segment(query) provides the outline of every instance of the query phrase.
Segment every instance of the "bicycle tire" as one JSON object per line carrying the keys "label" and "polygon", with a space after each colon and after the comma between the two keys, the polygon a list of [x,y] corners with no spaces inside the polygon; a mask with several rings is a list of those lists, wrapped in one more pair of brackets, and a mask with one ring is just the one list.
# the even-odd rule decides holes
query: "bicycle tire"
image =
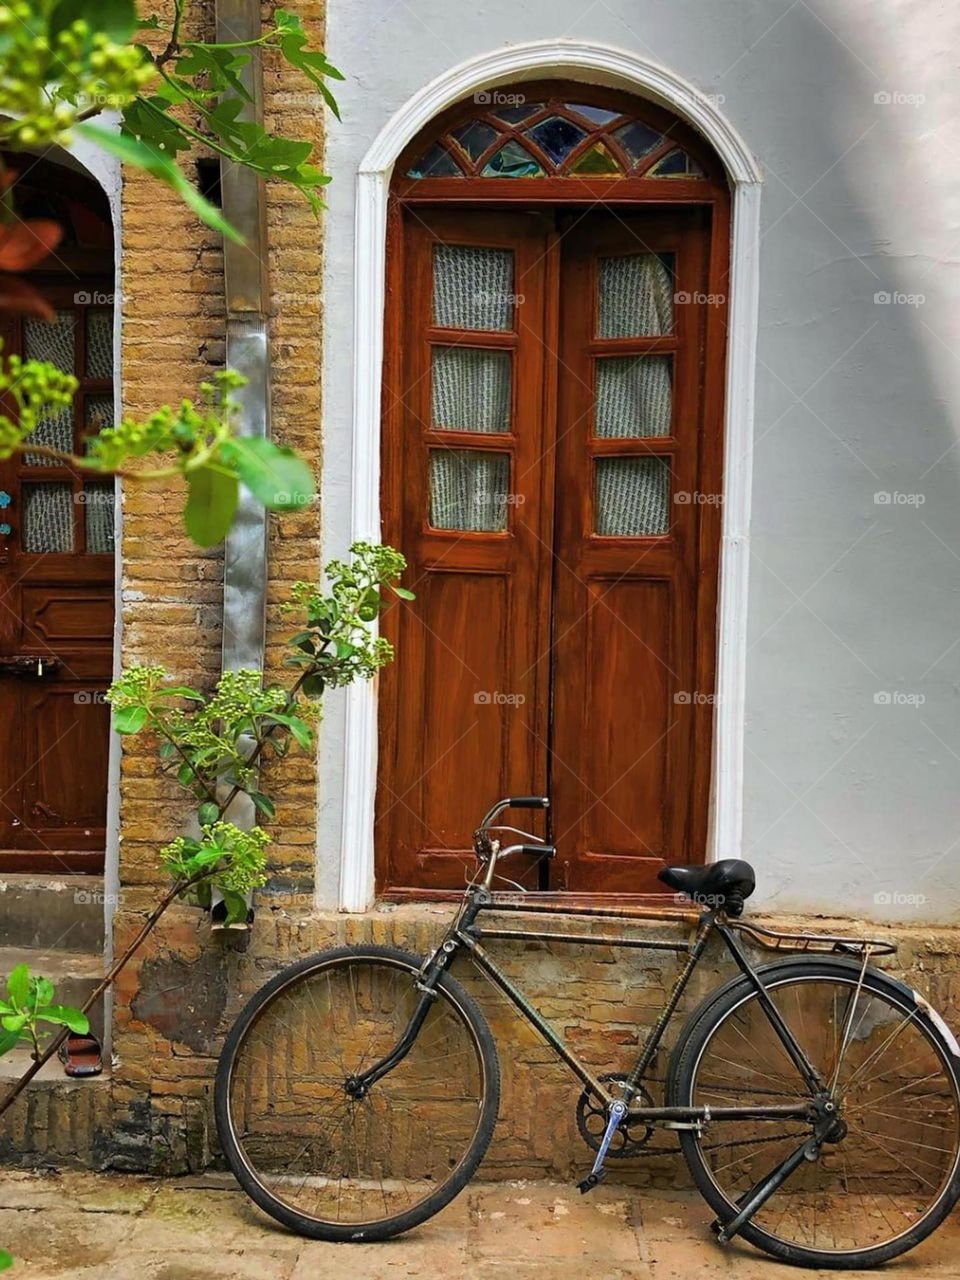
{"label": "bicycle tire", "polygon": [[500,1068],[494,1040],[487,1021],[474,1000],[450,974],[442,973],[437,984],[438,999],[463,1020],[476,1046],[482,1070],[482,1099],[476,1128],[465,1151],[448,1176],[429,1195],[408,1210],[369,1221],[344,1223],[326,1220],[304,1213],[265,1186],[234,1125],[231,1088],[248,1035],[273,1004],[308,979],[354,965],[377,965],[409,975],[413,983],[423,959],[399,949],[374,945],[335,948],[315,955],[284,969],[252,997],[231,1028],[218,1064],[215,1085],[215,1113],[217,1130],[224,1155],[242,1189],[260,1208],[296,1233],[310,1238],[339,1242],[381,1241],[402,1233],[434,1216],[463,1189],[484,1157],[496,1124],[500,1093]]}
{"label": "bicycle tire", "polygon": [[[830,1269],[865,1269],[877,1266],[914,1248],[940,1226],[960,1198],[960,1141],[946,1164],[941,1191],[916,1223],[884,1242],[864,1248],[833,1250],[811,1247],[782,1239],[754,1219],[741,1227],[740,1234],[749,1242],[782,1261],[811,1268]],[[746,976],[727,985],[701,1005],[683,1028],[668,1067],[668,1096],[671,1106],[698,1106],[696,1083],[697,1068],[711,1041],[737,1010],[742,1010],[757,994]],[[919,1028],[938,1057],[955,1098],[960,1100],[960,1076],[956,1045],[950,1033],[943,1033],[937,1019],[907,986],[869,967],[864,975],[863,990],[879,1000],[889,1002]],[[775,962],[758,971],[765,988],[772,991],[802,982],[842,983],[849,991],[860,978],[861,965],[843,958],[798,958]],[[732,1198],[724,1194],[709,1166],[702,1139],[693,1131],[680,1131],[679,1140],[687,1164],[699,1192],[715,1212],[720,1223],[730,1220],[736,1211]]]}

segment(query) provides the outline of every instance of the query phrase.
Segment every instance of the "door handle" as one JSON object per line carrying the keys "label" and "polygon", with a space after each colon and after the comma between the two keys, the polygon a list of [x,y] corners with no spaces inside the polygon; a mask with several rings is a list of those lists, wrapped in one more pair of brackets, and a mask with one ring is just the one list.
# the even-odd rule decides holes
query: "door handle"
{"label": "door handle", "polygon": [[11,656],[0,656],[0,676],[7,675],[22,678],[41,678],[45,675],[55,673],[62,665],[61,659],[52,656],[46,657],[39,655],[13,655]]}

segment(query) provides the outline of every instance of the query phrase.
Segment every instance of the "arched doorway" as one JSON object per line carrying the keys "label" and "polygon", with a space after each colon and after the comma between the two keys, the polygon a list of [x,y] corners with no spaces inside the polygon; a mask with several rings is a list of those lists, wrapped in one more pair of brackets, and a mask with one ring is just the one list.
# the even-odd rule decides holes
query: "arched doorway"
{"label": "arched doorway", "polygon": [[[102,698],[111,677],[113,655],[115,482],[92,479],[39,453],[26,452],[0,464],[0,719],[18,748],[0,755],[0,868],[9,871],[102,871],[104,859],[109,743],[109,709]],[[21,170],[13,192],[19,216],[53,218],[65,231],[60,245],[26,278],[56,311],[52,322],[30,315],[3,315],[0,324],[5,351],[48,362],[76,375],[80,386],[71,409],[52,413],[35,431],[36,443],[82,454],[86,434],[114,421],[114,247],[110,208],[104,191],[77,163],[64,155],[64,163],[17,156],[10,167]]]}
{"label": "arched doorway", "polygon": [[407,553],[418,600],[387,622],[399,654],[381,689],[377,841],[379,884],[388,891],[428,892],[462,887],[472,822],[497,795],[549,789],[558,860],[523,876],[527,885],[617,894],[649,892],[664,861],[702,861],[706,848],[715,678],[729,196],[723,169],[701,137],[677,118],[627,93],[549,80],[475,95],[438,118],[407,148],[395,167],[389,219],[382,492],[383,535]]}

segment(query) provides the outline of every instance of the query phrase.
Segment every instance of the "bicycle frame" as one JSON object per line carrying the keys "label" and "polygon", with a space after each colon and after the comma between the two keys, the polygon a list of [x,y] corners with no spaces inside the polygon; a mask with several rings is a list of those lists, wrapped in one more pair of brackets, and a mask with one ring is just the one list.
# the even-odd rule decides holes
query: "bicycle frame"
{"label": "bicycle frame", "polygon": [[[710,1121],[803,1119],[814,1123],[820,1118],[814,1099],[827,1093],[826,1085],[787,1026],[735,937],[735,933],[721,912],[713,909],[702,912],[693,943],[572,932],[482,927],[477,920],[483,911],[530,912],[531,906],[494,893],[485,884],[468,888],[460,911],[441,943],[425,960],[418,977],[421,998],[404,1033],[390,1054],[353,1079],[355,1087],[362,1093],[399,1063],[411,1048],[436,996],[435,988],[443,971],[450,968],[456,956],[463,951],[531,1024],[590,1093],[608,1109],[618,1101],[627,1101],[630,1119],[693,1128]],[[702,1107],[648,1106],[635,1102],[636,1095],[695,969],[713,933],[719,933],[735,963],[753,987],[766,1016],[811,1094],[809,1099],[786,1105]],[[626,1080],[623,1098],[618,1098],[578,1057],[553,1027],[497,965],[482,942],[491,939],[560,943],[578,946],[613,946],[658,951],[670,951],[687,957],[669,995]],[[579,908],[575,906],[552,909],[565,917],[605,917],[625,923],[631,918],[627,912],[604,908]],[[672,919],[669,913],[646,912],[645,919]]]}

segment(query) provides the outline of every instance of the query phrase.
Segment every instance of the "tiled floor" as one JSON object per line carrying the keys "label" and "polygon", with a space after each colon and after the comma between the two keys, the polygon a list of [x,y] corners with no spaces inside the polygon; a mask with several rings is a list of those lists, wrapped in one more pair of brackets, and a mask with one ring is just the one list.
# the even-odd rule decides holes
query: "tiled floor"
{"label": "tiled floor", "polygon": [[[434,1219],[404,1236],[382,1244],[334,1245],[299,1239],[260,1214],[225,1178],[155,1180],[124,1175],[0,1173],[0,1243],[18,1259],[10,1280],[212,1280],[388,1280],[548,1280],[773,1280],[807,1274],[764,1257],[745,1244],[719,1249],[708,1231],[710,1212],[692,1193],[643,1191],[606,1184],[583,1198],[573,1186],[539,1183],[477,1183]],[[960,1277],[960,1218],[954,1217],[930,1241],[881,1272],[885,1278]]]}

